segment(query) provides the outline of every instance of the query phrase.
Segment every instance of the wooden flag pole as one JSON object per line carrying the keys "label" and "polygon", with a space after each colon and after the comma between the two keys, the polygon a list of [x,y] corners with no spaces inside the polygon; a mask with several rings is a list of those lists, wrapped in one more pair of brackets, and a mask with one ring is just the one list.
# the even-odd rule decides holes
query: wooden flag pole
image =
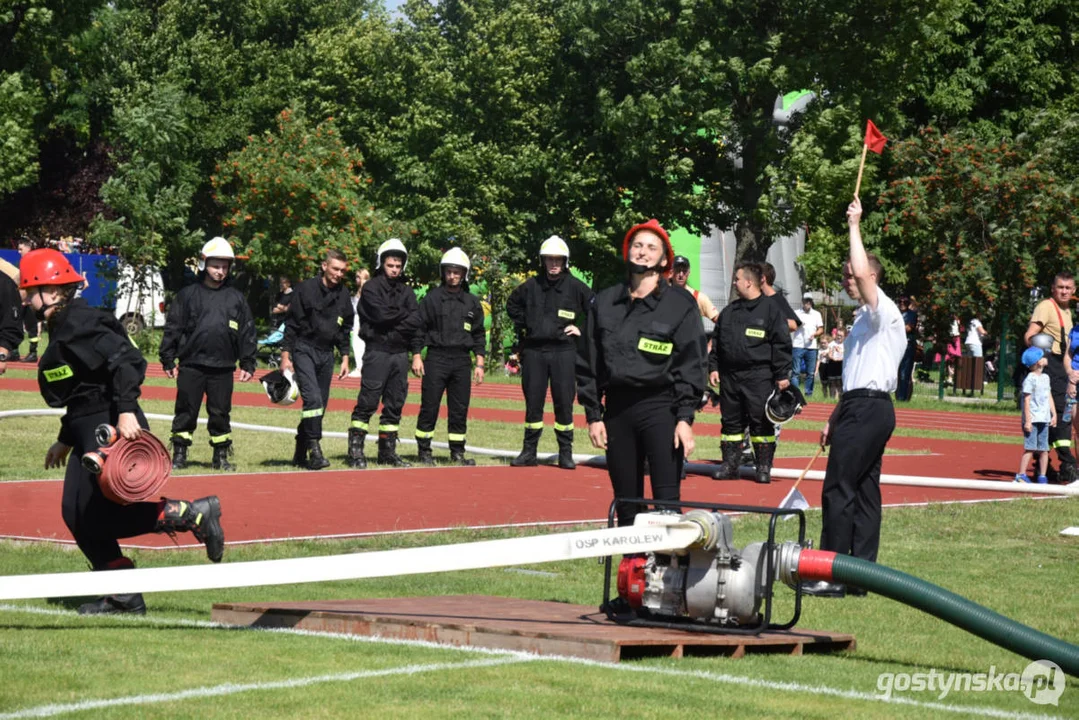
{"label": "wooden flag pole", "polygon": [[855,193],[854,192],[855,198],[859,196],[860,189],[868,148],[868,144],[864,143],[862,155],[857,177]]}
{"label": "wooden flag pole", "polygon": [[815,453],[806,467],[801,473],[787,495],[791,495],[797,488],[821,454],[824,448],[822,446],[817,448]]}

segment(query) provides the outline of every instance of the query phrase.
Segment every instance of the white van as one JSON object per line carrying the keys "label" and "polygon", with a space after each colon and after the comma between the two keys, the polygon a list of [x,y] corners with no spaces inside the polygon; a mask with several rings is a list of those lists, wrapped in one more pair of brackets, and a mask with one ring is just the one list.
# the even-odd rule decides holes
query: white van
{"label": "white van", "polygon": [[117,283],[115,317],[121,321],[129,334],[135,334],[148,327],[159,328],[165,326],[165,298],[163,277],[158,270],[146,271],[143,277],[136,278],[134,267],[122,262],[119,265],[119,275]]}

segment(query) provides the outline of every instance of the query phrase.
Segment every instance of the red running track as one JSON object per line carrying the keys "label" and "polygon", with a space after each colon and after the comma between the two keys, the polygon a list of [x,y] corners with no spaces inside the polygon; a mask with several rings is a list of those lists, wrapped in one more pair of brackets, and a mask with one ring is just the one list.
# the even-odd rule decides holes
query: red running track
{"label": "red running track", "polygon": [[[458,527],[587,522],[605,519],[611,493],[606,471],[582,466],[571,472],[552,467],[514,468],[489,466],[468,468],[451,467],[395,470],[288,472],[173,477],[164,490],[171,497],[192,498],[213,494],[220,495],[228,544],[303,538],[322,538]],[[60,516],[61,481],[0,482],[0,537],[72,542]],[[682,497],[692,501],[777,506],[794,482],[780,479],[765,487],[749,481],[715,481],[691,474],[682,485]],[[891,486],[881,487],[885,505],[1003,499],[1010,496],[999,493]],[[174,546],[167,536],[147,535],[121,542],[127,547],[166,548]],[[925,466],[905,463],[919,458],[890,458],[886,471],[921,474]],[[804,481],[799,488],[814,507],[820,507],[821,482]],[[782,467],[804,467],[804,459],[784,459]],[[182,547],[192,547],[192,537],[184,533],[177,538]]]}
{"label": "red running track", "polygon": [[[264,473],[174,477],[165,489],[171,496],[193,498],[213,493],[221,496],[229,543],[281,540],[290,538],[348,536],[466,526],[583,522],[605,518],[611,494],[605,471],[581,466],[572,473],[549,467],[511,469],[504,466],[469,468],[442,467],[433,469],[301,472],[273,472],[285,466],[284,457],[280,463],[268,463]],[[893,474],[1009,480],[1021,451],[1018,446],[895,437],[889,447],[929,450],[933,455],[889,455],[884,460],[884,472]],[[61,482],[57,481],[0,482],[0,536],[71,542],[59,514]],[[736,504],[777,505],[793,482],[781,479],[765,487],[743,480],[718,482],[692,475],[684,482],[682,496],[688,500]],[[887,505],[934,502],[978,501],[1011,497],[1003,493],[884,486],[881,491]],[[520,411],[473,408],[473,418],[520,423]],[[36,392],[35,380],[0,377],[0,390]],[[285,413],[257,393],[235,393],[234,404],[265,406]],[[128,541],[133,547],[172,547],[171,541],[165,536],[146,536]],[[807,480],[800,488],[812,505],[819,507],[821,483]],[[162,399],[174,398],[174,388],[144,386],[144,396]],[[814,441],[817,434],[807,431],[787,431],[784,438]],[[805,458],[783,458],[776,465],[801,470]],[[718,433],[718,424],[700,423],[695,428],[702,434]],[[351,411],[351,401],[333,400],[330,410]],[[343,465],[343,456],[330,456],[336,467]],[[179,541],[191,543],[190,536],[181,536]]]}

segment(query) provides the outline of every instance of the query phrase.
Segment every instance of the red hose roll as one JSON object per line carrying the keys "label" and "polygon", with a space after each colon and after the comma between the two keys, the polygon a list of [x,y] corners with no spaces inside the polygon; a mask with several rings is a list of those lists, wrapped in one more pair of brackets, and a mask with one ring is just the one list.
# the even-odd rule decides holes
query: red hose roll
{"label": "red hose roll", "polygon": [[131,441],[118,437],[112,445],[99,449],[97,455],[101,458],[98,485],[105,497],[114,502],[125,505],[157,498],[171,474],[171,460],[164,443],[143,428],[139,438]]}

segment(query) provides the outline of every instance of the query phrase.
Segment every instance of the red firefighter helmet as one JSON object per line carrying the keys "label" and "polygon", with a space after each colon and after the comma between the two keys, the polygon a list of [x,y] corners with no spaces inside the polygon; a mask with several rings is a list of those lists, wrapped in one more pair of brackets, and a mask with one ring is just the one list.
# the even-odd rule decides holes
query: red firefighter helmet
{"label": "red firefighter helmet", "polygon": [[57,250],[45,248],[33,250],[24,255],[20,262],[20,288],[25,289],[49,285],[63,285],[82,282],[84,278],[75,270],[65,256]]}
{"label": "red firefighter helmet", "polygon": [[623,260],[628,260],[628,253],[631,241],[634,235],[641,231],[649,231],[654,233],[661,238],[664,245],[665,254],[667,262],[666,267],[661,271],[663,275],[668,275],[671,271],[673,267],[674,253],[670,240],[669,235],[656,219],[651,219],[646,222],[638,224],[630,228],[624,237],[623,248]]}

